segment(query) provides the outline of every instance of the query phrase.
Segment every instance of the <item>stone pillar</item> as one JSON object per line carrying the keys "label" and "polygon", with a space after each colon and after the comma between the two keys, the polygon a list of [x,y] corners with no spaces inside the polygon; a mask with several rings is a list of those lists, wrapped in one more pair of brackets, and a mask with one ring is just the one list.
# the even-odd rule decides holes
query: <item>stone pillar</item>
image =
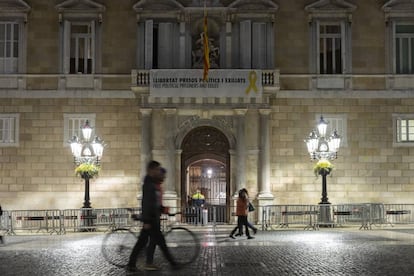
{"label": "stone pillar", "polygon": [[[238,176],[237,175],[238,171],[237,166],[237,161],[236,163],[237,158],[236,151],[234,150],[229,150],[230,158],[230,171],[229,169],[230,177],[230,183],[229,194],[230,198],[229,199],[229,203],[231,208],[230,210],[231,212],[235,212],[236,201],[238,196],[237,183]],[[237,223],[237,218],[238,217],[234,216],[230,218],[230,223]]]}
{"label": "stone pillar", "polygon": [[146,174],[146,168],[149,161],[151,161],[152,157],[151,151],[152,131],[152,127],[151,123],[152,117],[152,109],[140,109],[141,115],[142,113],[141,132],[141,179],[143,179]]}
{"label": "stone pillar", "polygon": [[231,16],[229,15],[227,16],[226,29],[226,41],[225,58],[226,56],[225,64],[225,68],[231,68],[232,64],[232,25]]}
{"label": "stone pillar", "polygon": [[146,169],[147,165],[152,158],[151,150],[152,132],[152,109],[148,108],[141,108],[140,111],[142,115],[141,126],[141,159],[140,178],[139,183],[136,184],[139,185],[137,199],[139,202],[140,207],[140,202],[142,198],[142,187],[141,189],[142,182],[146,174]]}
{"label": "stone pillar", "polygon": [[175,182],[176,178],[176,157],[175,136],[176,118],[177,110],[172,108],[164,109],[165,116],[164,125],[166,132],[165,142],[166,158],[164,166],[167,170],[167,177],[163,185],[164,195],[163,197],[165,206],[176,207],[177,205],[177,195]]}
{"label": "stone pillar", "polygon": [[179,68],[186,68],[186,51],[188,51],[188,49],[186,49],[187,41],[186,35],[188,31],[186,29],[185,15],[180,18],[179,27]]}
{"label": "stone pillar", "polygon": [[[181,182],[182,182],[181,176],[182,178],[181,163],[181,158],[182,150],[180,149],[175,151],[175,170],[176,174],[175,179],[175,190],[177,194],[177,203],[176,201],[177,206],[181,206],[182,198],[184,196],[186,196],[182,194]],[[187,199],[188,198],[185,198],[185,203]],[[178,210],[176,211],[181,211],[179,210]]]}
{"label": "stone pillar", "polygon": [[245,131],[245,122],[246,118],[245,117],[247,109],[235,109],[234,111],[237,117],[237,129],[236,156],[237,160],[235,166],[236,164],[236,183],[234,197],[238,197],[238,191],[245,186],[245,176],[246,154]]}
{"label": "stone pillar", "polygon": [[269,116],[272,110],[268,109],[260,109],[259,112],[260,116],[259,125],[260,146],[259,161],[258,171],[259,189],[259,193],[257,198],[259,207],[258,210],[258,217],[259,223],[261,223],[263,210],[262,206],[272,205],[274,197],[270,189],[270,135]]}

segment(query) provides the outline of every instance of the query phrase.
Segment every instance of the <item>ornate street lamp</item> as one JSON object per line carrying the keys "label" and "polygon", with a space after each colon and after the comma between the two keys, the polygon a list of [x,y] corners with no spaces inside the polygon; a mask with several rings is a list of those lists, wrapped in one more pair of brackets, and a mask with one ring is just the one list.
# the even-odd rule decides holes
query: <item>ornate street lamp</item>
{"label": "ornate street lamp", "polygon": [[91,140],[93,129],[89,124],[88,119],[81,128],[82,134],[82,139],[80,139],[76,136],[74,136],[67,142],[70,144],[72,153],[74,157],[74,162],[77,167],[75,171],[79,175],[85,180],[85,187],[83,208],[91,208],[90,198],[89,193],[89,180],[99,172],[100,166],[100,160],[103,154],[103,150],[105,146],[104,141],[99,137],[95,136],[91,142]]}
{"label": "ornate street lamp", "polygon": [[329,160],[333,160],[337,158],[337,153],[340,146],[341,138],[335,129],[330,136],[326,138],[326,134],[328,122],[325,121],[321,115],[317,128],[319,130],[312,130],[309,136],[305,141],[311,160],[318,160],[317,166],[314,168],[318,171],[315,172],[322,176],[322,196],[320,204],[330,204],[328,200],[327,194],[326,183],[326,177],[331,171],[332,167],[330,164]]}

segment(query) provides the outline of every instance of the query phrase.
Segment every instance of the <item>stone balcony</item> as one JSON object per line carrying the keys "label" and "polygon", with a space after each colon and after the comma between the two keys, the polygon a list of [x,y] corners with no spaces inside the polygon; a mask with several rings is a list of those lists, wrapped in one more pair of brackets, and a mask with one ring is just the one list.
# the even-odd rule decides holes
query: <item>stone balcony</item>
{"label": "stone balcony", "polygon": [[[353,92],[378,91],[382,93],[389,93],[390,91],[407,92],[412,90],[414,86],[414,75],[378,74],[352,74],[330,75],[302,74],[280,74],[279,69],[272,70],[262,70],[262,77],[261,82],[264,95],[269,95],[281,93],[288,93],[294,91],[310,92],[315,91],[327,91],[347,93]],[[149,94],[150,78],[150,70],[137,70],[133,69],[130,74],[100,74],[82,75],[48,74],[6,74],[0,75],[0,91],[12,94],[16,91],[86,91],[94,91],[97,93],[105,91],[110,91],[129,90],[137,94],[144,95]]]}

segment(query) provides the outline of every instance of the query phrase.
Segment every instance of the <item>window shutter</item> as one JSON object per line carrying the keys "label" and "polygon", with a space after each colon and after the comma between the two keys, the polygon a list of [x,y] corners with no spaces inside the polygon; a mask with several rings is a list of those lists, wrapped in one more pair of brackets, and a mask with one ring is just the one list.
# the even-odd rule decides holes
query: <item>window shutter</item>
{"label": "window shutter", "polygon": [[91,48],[90,51],[89,56],[85,57],[88,67],[89,65],[87,59],[92,59],[91,61],[91,65],[89,66],[92,66],[91,71],[92,74],[96,73],[95,72],[96,54],[95,50],[96,40],[96,21],[94,20],[92,21],[91,22],[91,34],[90,38],[91,40],[90,44],[88,42],[87,45],[90,45]]}
{"label": "window shutter", "polygon": [[69,74],[70,72],[70,51],[71,31],[71,24],[69,21],[65,20],[64,23],[64,28],[63,51],[63,73],[65,74]]}
{"label": "window shutter", "polygon": [[347,72],[347,68],[346,53],[348,49],[347,44],[347,39],[348,41],[346,26],[345,22],[342,21],[340,27],[341,25],[341,55],[342,65],[340,73],[345,73]]}
{"label": "window shutter", "polygon": [[159,23],[158,36],[158,67],[164,69],[172,68],[173,66],[173,55],[174,57],[173,49],[173,24],[171,23]]}
{"label": "window shutter", "polygon": [[240,68],[240,58],[241,54],[239,53],[241,52],[240,47],[240,24],[232,24],[231,39],[231,68]]}
{"label": "window shutter", "polygon": [[240,68],[245,69],[250,69],[252,64],[251,63],[252,40],[251,31],[251,20],[248,20],[240,22]]}
{"label": "window shutter", "polygon": [[274,69],[274,52],[276,48],[275,47],[273,23],[267,23],[266,32],[267,33],[266,40],[266,61],[264,69]]}
{"label": "window shutter", "polygon": [[266,66],[266,58],[267,60],[266,51],[266,23],[254,22],[252,28],[252,68],[257,69],[265,68]]}
{"label": "window shutter", "polygon": [[226,61],[227,56],[226,47],[227,49],[226,42],[226,29],[227,28],[223,27],[220,29],[219,46],[219,62],[218,67],[221,68],[228,68],[228,65]]}
{"label": "window shutter", "polygon": [[145,23],[138,23],[137,38],[137,65],[138,69],[143,69],[145,64]]}
{"label": "window shutter", "polygon": [[147,20],[145,23],[145,69],[152,69],[153,49],[153,20]]}

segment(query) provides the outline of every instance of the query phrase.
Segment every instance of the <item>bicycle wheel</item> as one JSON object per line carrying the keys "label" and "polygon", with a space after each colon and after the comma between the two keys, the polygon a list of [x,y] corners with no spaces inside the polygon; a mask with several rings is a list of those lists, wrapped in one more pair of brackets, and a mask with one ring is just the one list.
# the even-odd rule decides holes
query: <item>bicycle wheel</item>
{"label": "bicycle wheel", "polygon": [[128,229],[118,228],[107,234],[106,235],[103,240],[101,249],[103,257],[110,263],[118,267],[125,267],[129,261],[129,257],[134,246],[137,240],[136,236],[133,232]]}
{"label": "bicycle wheel", "polygon": [[173,227],[164,235],[168,247],[173,257],[178,264],[183,265],[191,263],[196,260],[199,255],[200,251],[200,243],[196,235],[191,231],[186,228],[182,227]]}

